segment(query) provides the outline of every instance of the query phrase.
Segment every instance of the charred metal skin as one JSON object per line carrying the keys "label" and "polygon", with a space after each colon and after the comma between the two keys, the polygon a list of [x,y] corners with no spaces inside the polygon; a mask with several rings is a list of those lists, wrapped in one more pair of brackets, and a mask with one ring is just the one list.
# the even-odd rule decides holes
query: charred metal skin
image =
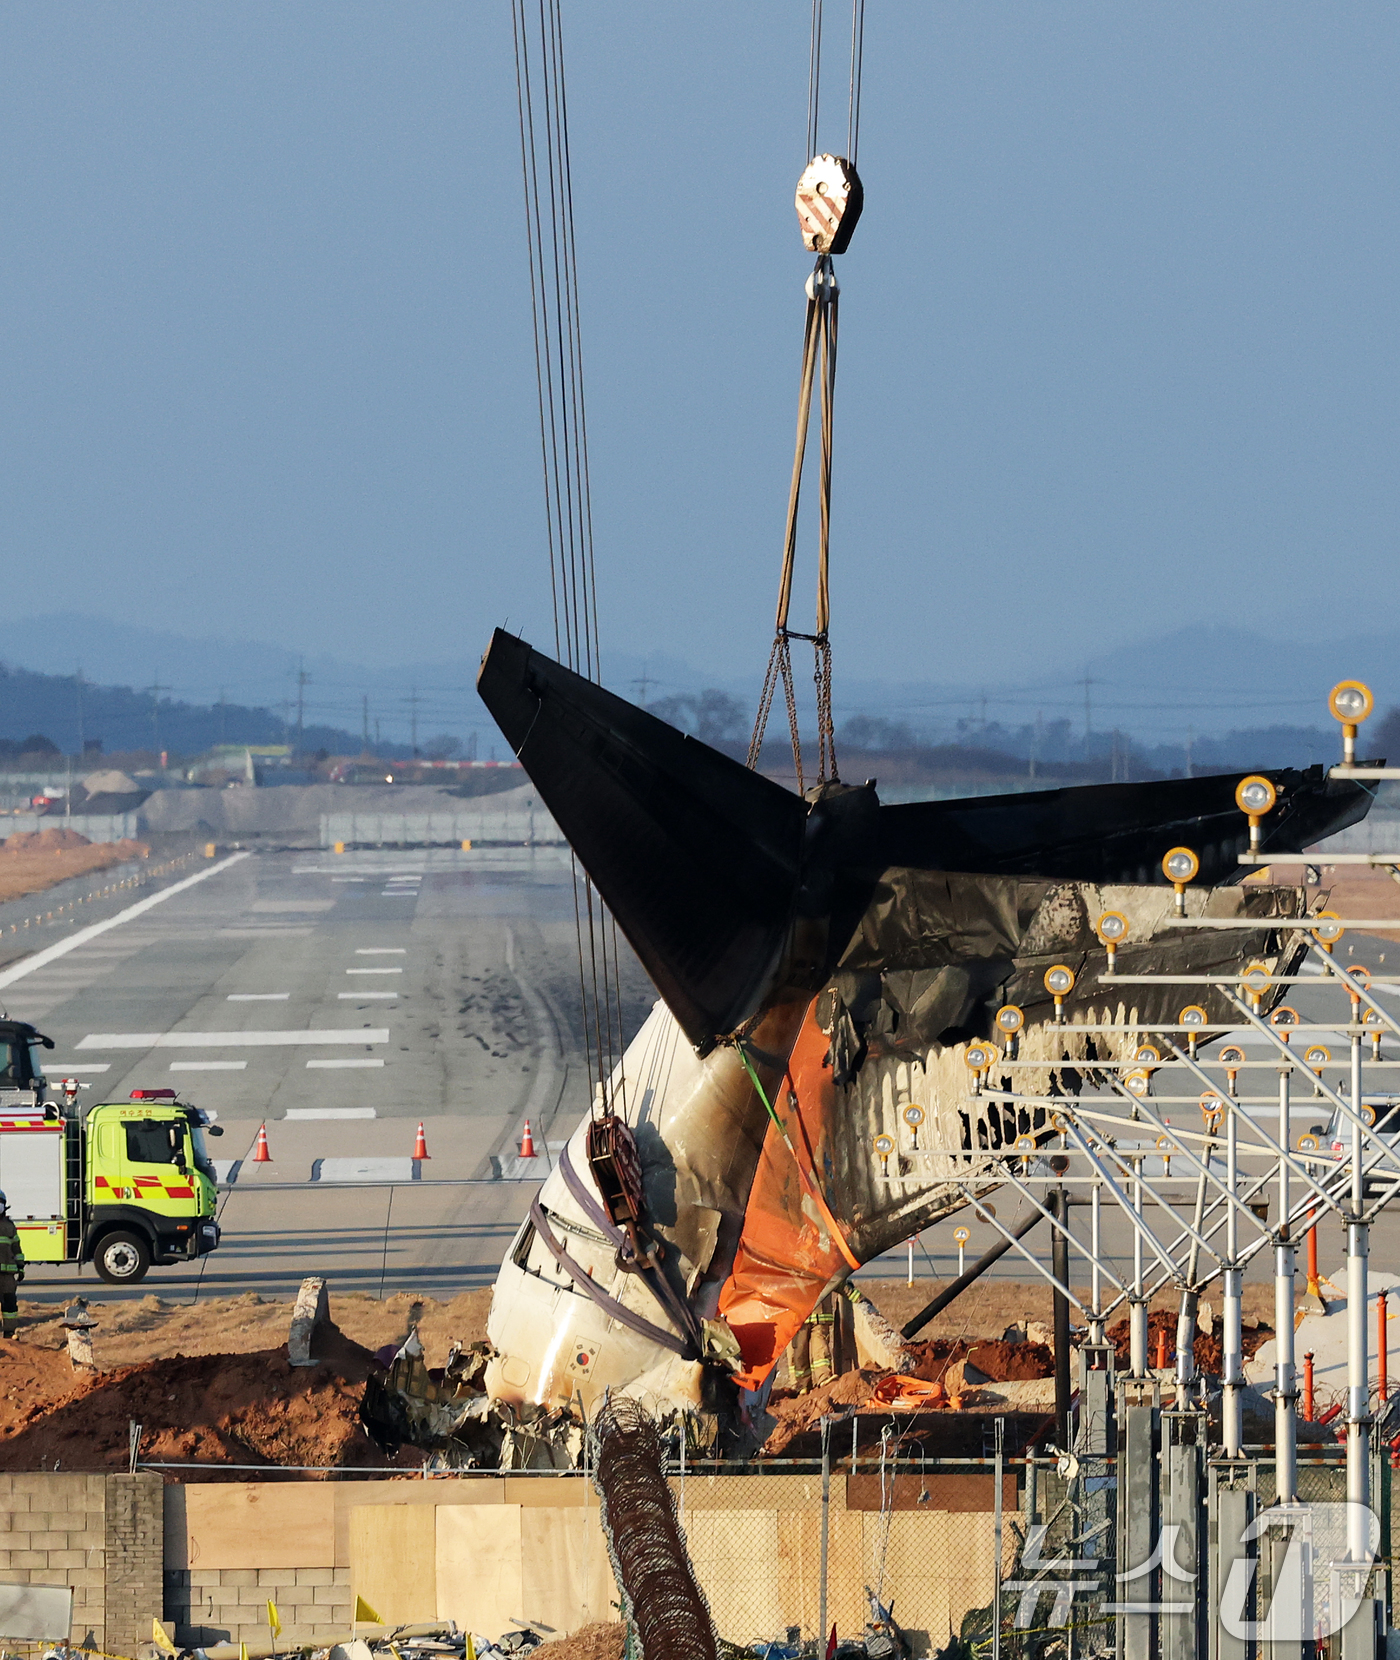
{"label": "charred metal skin", "polygon": [[[1114,986],[1093,923],[1105,908],[1123,911],[1131,924],[1118,972],[1232,970],[1253,957],[1286,972],[1300,947],[1270,920],[1301,914],[1303,890],[1222,885],[1188,893],[1191,913],[1258,919],[1246,930],[1180,930],[1159,860],[1175,844],[1196,849],[1206,878],[1233,885],[1249,831],[1230,777],[1094,787],[912,806],[882,807],[873,786],[827,785],[806,801],[498,632],[482,662],[479,691],[662,995],[611,1081],[612,1101],[636,1134],[654,1263],[637,1263],[598,1207],[579,1128],[502,1266],[491,1311],[488,1391],[513,1407],[576,1407],[591,1415],[610,1386],[664,1407],[723,1409],[729,1380],[760,1390],[801,1319],[856,1267],[967,1202],[953,1179],[971,1156],[1051,1134],[1043,1113],[1005,1108],[972,1091],[966,1045],[993,1037],[995,1009],[1011,1001],[1026,1011],[1019,1058],[1046,1063],[1016,1083],[1027,1094],[1074,1087],[1084,1067],[1123,1065],[1136,1040],[1082,1031],[1085,1024],[1170,1018],[1177,990]],[[1281,802],[1264,826],[1263,850],[1291,854],[1364,816],[1370,799],[1360,787],[1313,770],[1270,772]],[[1056,961],[1074,968],[1078,980],[1057,1021],[1041,976]]]}

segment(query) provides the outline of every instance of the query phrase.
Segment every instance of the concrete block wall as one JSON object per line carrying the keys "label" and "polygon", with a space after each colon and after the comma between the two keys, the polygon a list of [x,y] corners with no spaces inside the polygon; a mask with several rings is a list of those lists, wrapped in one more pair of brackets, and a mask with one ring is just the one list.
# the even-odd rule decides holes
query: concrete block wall
{"label": "concrete block wall", "polygon": [[163,1511],[162,1481],[158,1475],[116,1476],[40,1472],[28,1474],[0,1474],[0,1577],[5,1583],[71,1587],[74,1596],[72,1639],[81,1643],[90,1633],[96,1646],[117,1653],[135,1653],[135,1645],[149,1638],[151,1617],[159,1609],[162,1590]]}
{"label": "concrete block wall", "polygon": [[224,1642],[256,1644],[268,1640],[267,1601],[275,1601],[281,1621],[282,1639],[290,1646],[309,1642],[321,1647],[350,1634],[352,1610],[351,1573],[349,1567],[319,1567],[174,1569],[165,1575],[164,1617],[175,1624],[177,1642],[182,1646],[204,1646]]}

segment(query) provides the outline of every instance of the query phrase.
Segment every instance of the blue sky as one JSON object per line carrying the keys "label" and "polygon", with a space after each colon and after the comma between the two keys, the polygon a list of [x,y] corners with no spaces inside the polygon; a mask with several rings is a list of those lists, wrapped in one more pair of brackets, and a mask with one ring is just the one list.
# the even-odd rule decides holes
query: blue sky
{"label": "blue sky", "polygon": [[[1191,619],[1310,642],[1395,629],[1400,12],[1382,5],[868,3],[863,151],[867,213],[844,259],[833,560],[837,678],[1035,682],[1110,652],[1120,659]],[[382,665],[474,658],[497,621],[544,640],[547,602],[508,6],[248,0],[226,7],[133,1],[0,9],[0,529],[12,617],[66,612]],[[682,6],[565,0],[604,651],[670,653],[720,681],[759,672],[767,651],[791,444],[805,274],[790,195],[804,159],[807,6],[797,0]]]}

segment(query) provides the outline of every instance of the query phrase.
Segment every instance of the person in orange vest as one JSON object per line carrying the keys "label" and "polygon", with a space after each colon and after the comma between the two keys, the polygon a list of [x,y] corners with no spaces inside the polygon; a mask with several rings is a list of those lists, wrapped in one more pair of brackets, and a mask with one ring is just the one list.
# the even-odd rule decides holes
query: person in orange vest
{"label": "person in orange vest", "polygon": [[8,1213],[8,1202],[5,1194],[0,1190],[0,1328],[0,1334],[6,1339],[14,1337],[18,1324],[18,1285],[23,1281],[26,1264],[17,1228]]}

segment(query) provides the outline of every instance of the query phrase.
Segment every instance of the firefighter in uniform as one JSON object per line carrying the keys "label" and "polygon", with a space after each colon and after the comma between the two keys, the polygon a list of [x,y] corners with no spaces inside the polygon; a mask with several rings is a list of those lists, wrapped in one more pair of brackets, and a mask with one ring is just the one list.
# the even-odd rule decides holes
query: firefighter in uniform
{"label": "firefighter in uniform", "polygon": [[17,1287],[24,1277],[25,1261],[17,1227],[8,1214],[8,1202],[5,1194],[0,1190],[0,1326],[4,1327],[0,1335],[7,1339],[14,1337],[18,1324]]}

